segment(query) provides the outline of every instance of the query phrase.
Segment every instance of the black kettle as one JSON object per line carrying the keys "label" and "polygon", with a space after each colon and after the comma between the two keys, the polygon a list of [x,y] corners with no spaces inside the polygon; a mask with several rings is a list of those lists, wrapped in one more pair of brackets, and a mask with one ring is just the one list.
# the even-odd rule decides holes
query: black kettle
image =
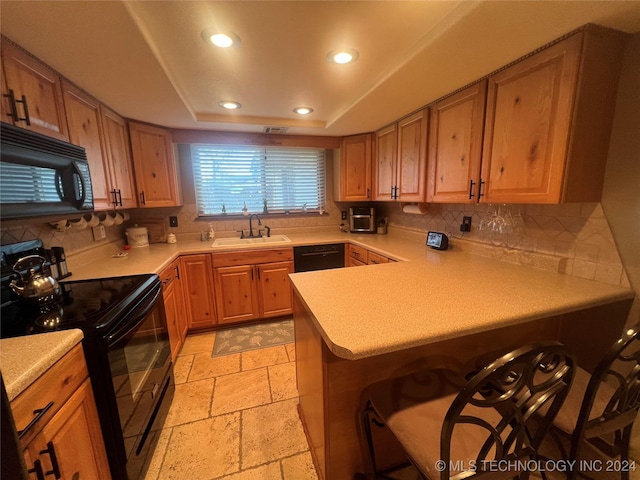
{"label": "black kettle", "polygon": [[8,287],[22,300],[39,305],[47,304],[56,300],[61,297],[61,289],[59,284],[56,279],[51,276],[45,274],[44,269],[45,258],[38,255],[29,255],[18,260],[12,267],[13,271],[20,275],[18,279],[13,279]]}

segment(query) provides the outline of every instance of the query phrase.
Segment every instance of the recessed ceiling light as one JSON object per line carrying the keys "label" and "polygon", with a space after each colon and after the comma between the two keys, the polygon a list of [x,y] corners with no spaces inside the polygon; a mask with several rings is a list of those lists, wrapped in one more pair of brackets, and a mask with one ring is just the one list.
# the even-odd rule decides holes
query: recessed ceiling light
{"label": "recessed ceiling light", "polygon": [[293,109],[294,112],[301,115],[305,115],[309,114],[313,112],[313,109],[309,107],[297,107]]}
{"label": "recessed ceiling light", "polygon": [[228,48],[234,46],[238,46],[240,43],[240,38],[232,32],[218,32],[214,30],[209,28],[202,31],[201,36],[204,41],[208,44],[212,44],[221,48]]}
{"label": "recessed ceiling light", "polygon": [[226,109],[232,110],[241,108],[241,104],[237,102],[233,101],[222,101],[218,104],[222,107]]}
{"label": "recessed ceiling light", "polygon": [[343,64],[355,62],[359,58],[359,54],[357,50],[353,49],[337,49],[330,51],[327,55],[327,60],[333,63]]}

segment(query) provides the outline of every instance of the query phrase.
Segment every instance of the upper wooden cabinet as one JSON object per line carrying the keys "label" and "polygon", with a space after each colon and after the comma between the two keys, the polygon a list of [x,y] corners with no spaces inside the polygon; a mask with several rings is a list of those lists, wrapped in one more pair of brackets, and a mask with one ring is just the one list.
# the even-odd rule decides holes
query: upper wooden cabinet
{"label": "upper wooden cabinet", "polygon": [[479,182],[487,82],[485,80],[437,102],[431,106],[429,133],[427,202],[461,203],[477,201],[477,188],[473,188]]}
{"label": "upper wooden cabinet", "polygon": [[119,208],[136,208],[138,204],[135,187],[133,167],[130,155],[128,131],[124,119],[104,105],[100,105],[101,123],[104,136],[105,152],[109,170],[109,178],[108,187],[110,195],[115,200],[114,207]]}
{"label": "upper wooden cabinet", "polygon": [[1,44],[2,67],[4,75],[1,107],[2,121],[35,131],[49,136],[68,141],[67,125],[60,77],[56,72],[3,37]]}
{"label": "upper wooden cabinet", "polygon": [[481,177],[483,183],[480,201],[488,203],[538,203],[595,202],[600,200],[614,110],[618,81],[626,37],[623,33],[597,27],[590,27],[505,69],[489,78]]}
{"label": "upper wooden cabinet", "polygon": [[176,206],[181,204],[178,173],[170,132],[163,128],[135,122],[129,122],[129,129],[138,197],[140,207],[157,207]]}
{"label": "upper wooden cabinet", "polygon": [[372,134],[363,134],[343,138],[342,142],[339,167],[336,172],[339,173],[337,185],[339,186],[336,200],[341,201],[362,201],[371,200],[372,162]]}
{"label": "upper wooden cabinet", "polygon": [[395,124],[376,132],[376,152],[374,164],[374,200],[394,200],[416,202],[424,202],[426,197],[427,137],[427,127],[428,123],[427,108],[405,118]]}
{"label": "upper wooden cabinet", "polygon": [[115,200],[109,191],[109,169],[105,152],[99,105],[98,101],[67,81],[63,81],[63,94],[66,110],[69,138],[70,142],[85,148],[89,164],[94,203],[95,210],[112,208]]}

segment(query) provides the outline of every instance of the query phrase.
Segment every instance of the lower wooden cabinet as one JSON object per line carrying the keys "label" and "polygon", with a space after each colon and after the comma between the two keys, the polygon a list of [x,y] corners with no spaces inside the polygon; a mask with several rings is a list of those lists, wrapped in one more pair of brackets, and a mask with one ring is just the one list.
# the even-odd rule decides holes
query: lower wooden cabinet
{"label": "lower wooden cabinet", "polygon": [[184,302],[184,310],[185,314],[188,319],[188,330],[210,327],[216,325],[214,290],[212,274],[212,261],[211,254],[196,254],[194,255],[186,255],[180,257],[180,272]]}
{"label": "lower wooden cabinet", "polygon": [[395,262],[395,260],[362,247],[349,244],[347,251],[347,257],[346,266],[349,267]]}
{"label": "lower wooden cabinet", "polygon": [[213,254],[213,270],[218,320],[218,324],[231,323],[292,314],[292,293],[288,274],[293,272],[293,249],[280,249]]}
{"label": "lower wooden cabinet", "polygon": [[69,479],[85,479],[107,480],[111,478],[94,397],[81,345],[78,344],[23,392],[11,402],[12,411],[18,431],[23,431],[21,441],[26,465],[32,474],[32,478],[46,478],[50,475],[56,478]]}
{"label": "lower wooden cabinet", "polygon": [[180,261],[176,260],[160,274],[163,287],[163,294],[169,337],[172,359],[175,360],[184,342],[189,324],[188,317],[184,305],[182,282],[180,271]]}

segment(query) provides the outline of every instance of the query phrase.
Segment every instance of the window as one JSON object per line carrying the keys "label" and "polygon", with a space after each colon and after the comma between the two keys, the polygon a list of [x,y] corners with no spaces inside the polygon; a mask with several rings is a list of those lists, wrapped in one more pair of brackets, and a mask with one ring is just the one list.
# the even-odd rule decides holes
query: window
{"label": "window", "polygon": [[225,145],[192,145],[191,150],[198,215],[205,216],[220,214],[241,214],[245,205],[250,213],[263,213],[265,208],[272,213],[283,213],[287,211],[300,211],[305,208],[309,211],[325,209],[325,153],[323,149],[311,148],[237,146]]}

